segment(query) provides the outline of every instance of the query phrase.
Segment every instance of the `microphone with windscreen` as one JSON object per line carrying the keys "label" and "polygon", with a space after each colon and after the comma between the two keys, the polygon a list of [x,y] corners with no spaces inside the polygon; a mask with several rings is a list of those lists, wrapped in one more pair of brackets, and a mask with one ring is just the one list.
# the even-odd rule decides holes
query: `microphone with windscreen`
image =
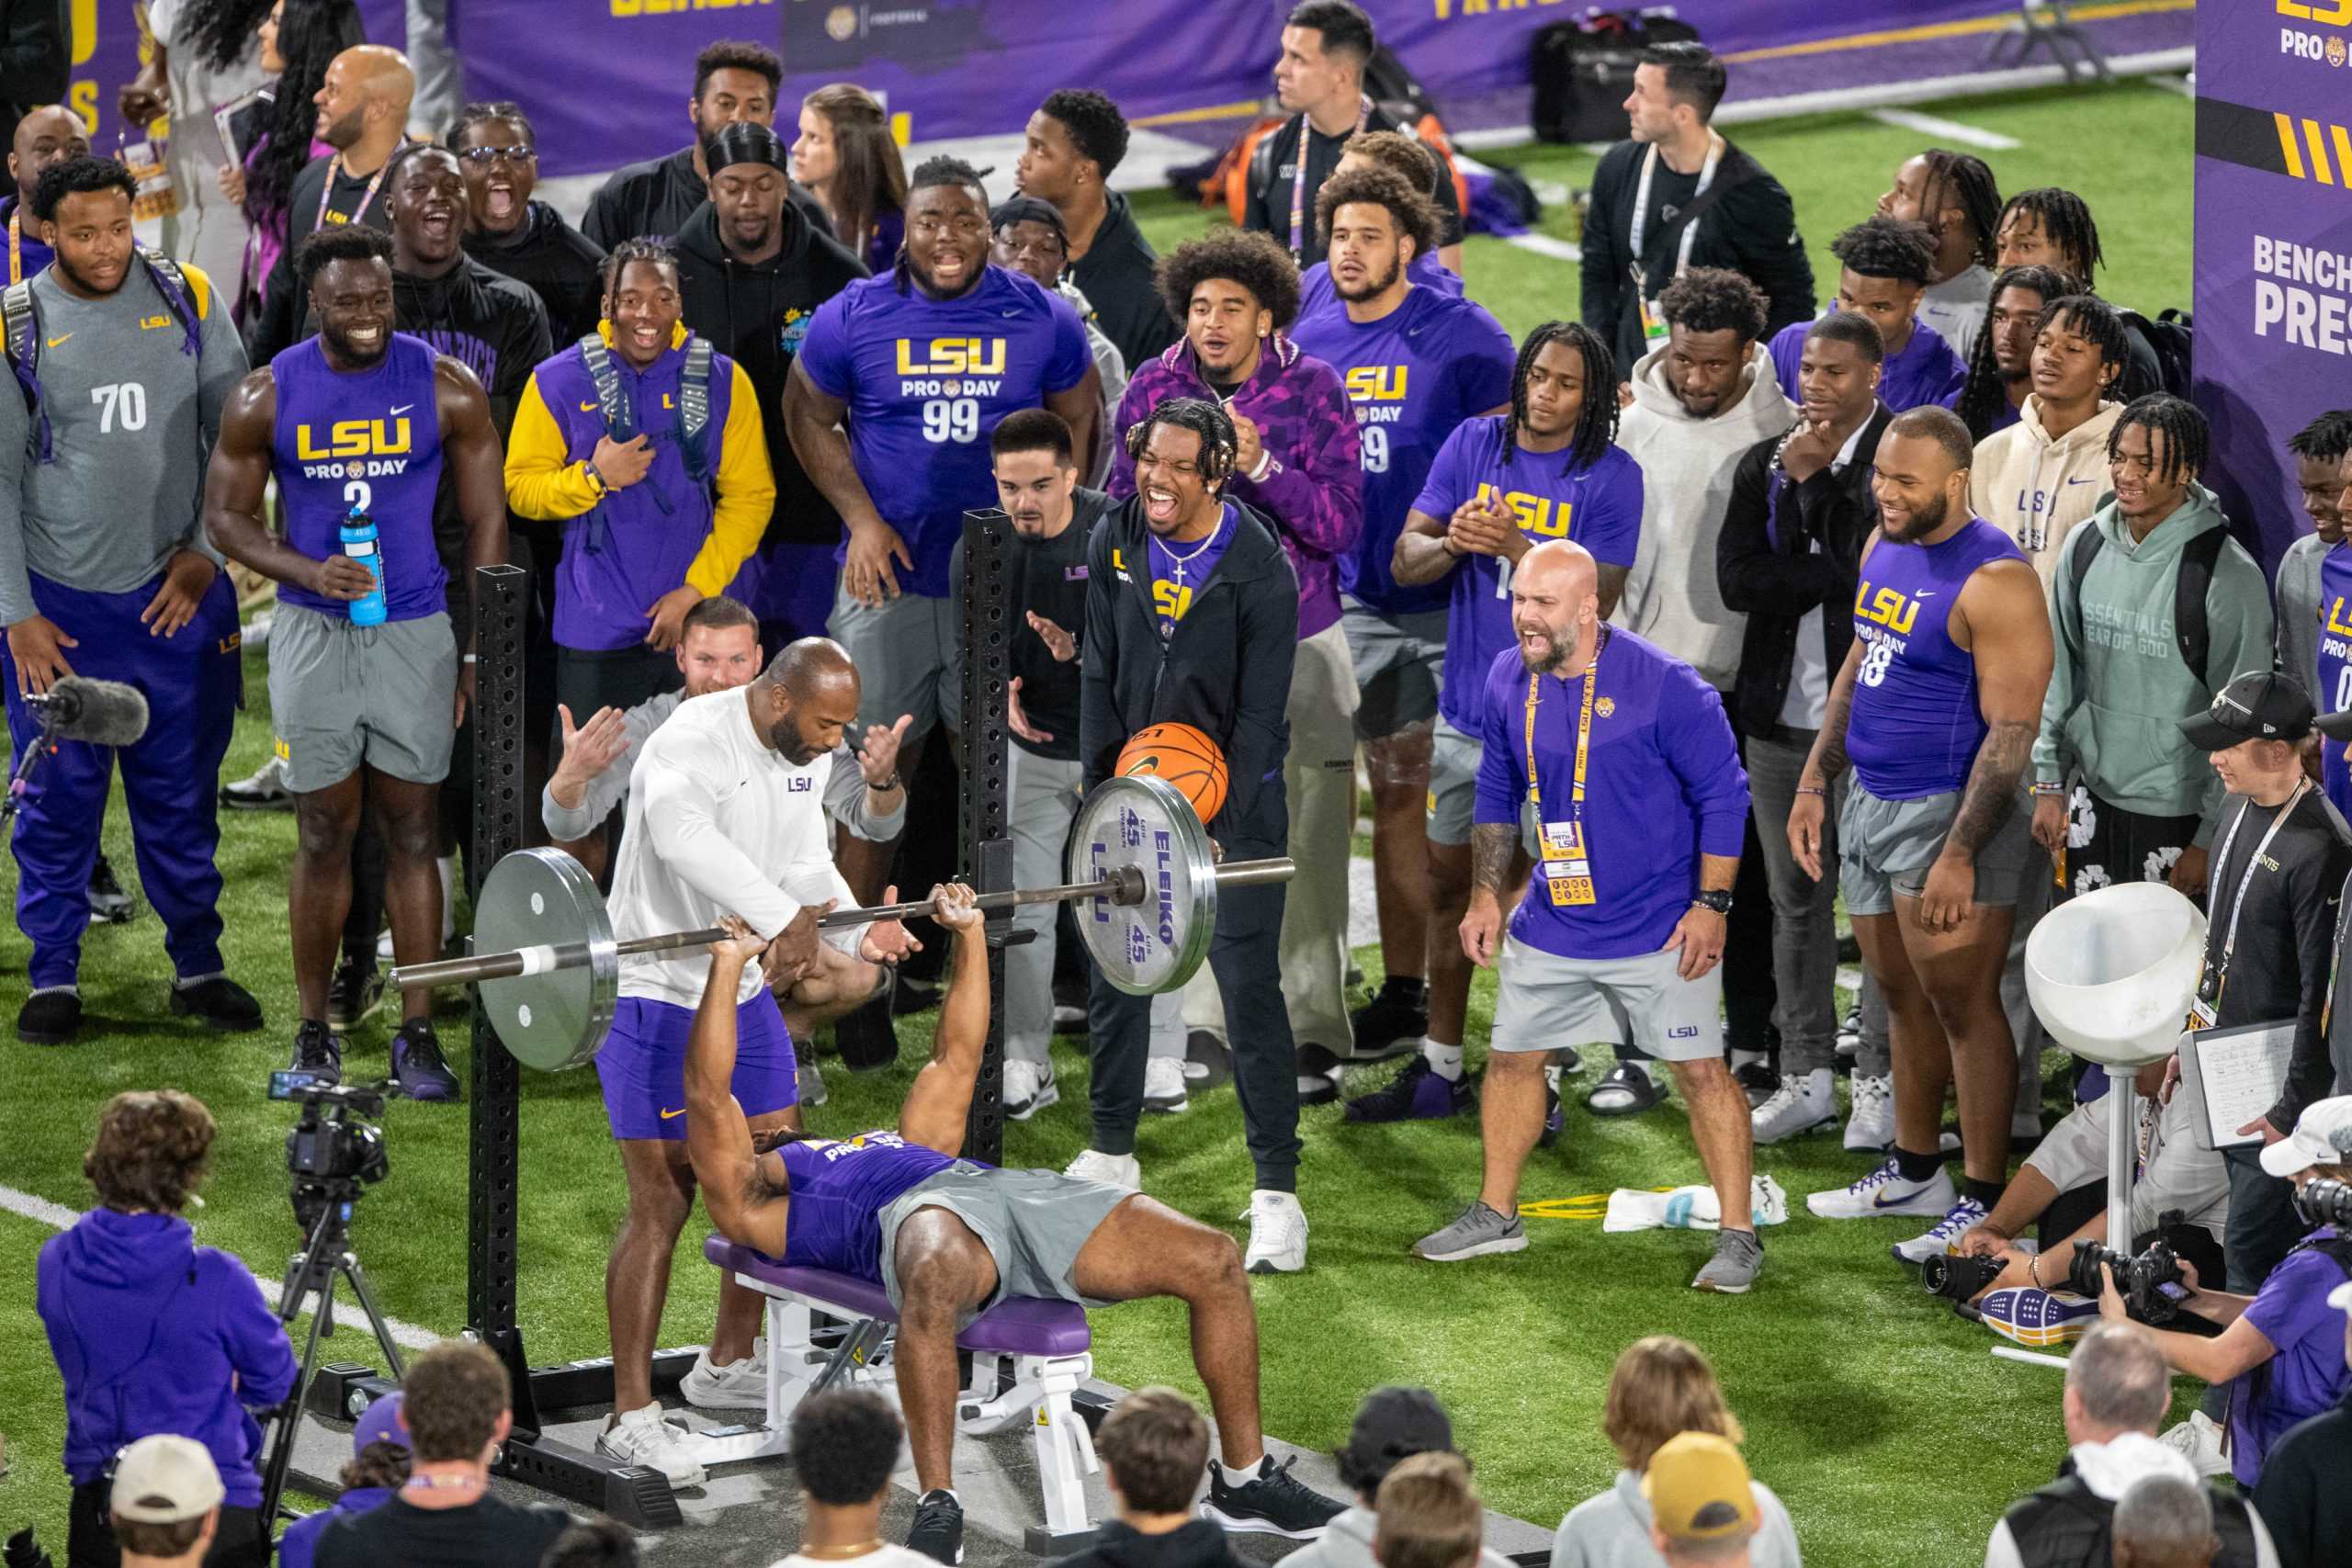
{"label": "microphone with windscreen", "polygon": [[123,683],[77,676],[64,676],[54,682],[47,694],[27,697],[28,705],[40,714],[50,739],[80,740],[96,745],[119,748],[134,744],[143,737],[149,722],[149,706],[141,691]]}

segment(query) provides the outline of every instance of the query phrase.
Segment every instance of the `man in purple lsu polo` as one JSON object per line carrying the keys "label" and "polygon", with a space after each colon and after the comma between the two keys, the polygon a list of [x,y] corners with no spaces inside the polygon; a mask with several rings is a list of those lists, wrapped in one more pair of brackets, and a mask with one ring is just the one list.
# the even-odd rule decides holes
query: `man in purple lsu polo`
{"label": "man in purple lsu polo", "polygon": [[[1843,892],[1866,963],[1888,1001],[1894,1075],[1895,1145],[1883,1164],[1843,1190],[1813,1193],[1808,1206],[1820,1216],[1941,1215],[1936,1228],[1896,1249],[1899,1258],[1938,1253],[1986,1213],[2003,1192],[2018,1071],[1998,988],[2030,843],[2018,793],[2052,667],[2052,640],[2039,579],[2006,532],[1969,511],[1970,442],[1964,424],[1949,411],[1928,406],[1896,416],[1874,455],[1871,483],[1882,523],[1863,553],[1854,610],[1856,638],[1833,685],[1815,748],[1800,778],[1787,829],[1796,862],[1818,878],[1827,785],[1850,764],[1855,773],[1837,826]],[[1966,1181],[1956,1201],[1940,1157],[1939,1125],[1947,1087],[1957,1089]]]}

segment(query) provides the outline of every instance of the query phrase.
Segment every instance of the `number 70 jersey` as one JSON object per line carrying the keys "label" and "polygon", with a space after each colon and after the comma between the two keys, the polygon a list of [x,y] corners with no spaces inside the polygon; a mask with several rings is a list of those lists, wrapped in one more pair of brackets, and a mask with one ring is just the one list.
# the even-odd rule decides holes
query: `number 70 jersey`
{"label": "number 70 jersey", "polygon": [[965,511],[995,503],[989,440],[1002,417],[1080,384],[1093,363],[1083,326],[1071,307],[1024,276],[989,265],[971,289],[953,299],[935,299],[895,273],[854,283],[818,309],[796,360],[818,390],[845,403],[853,463],[879,515],[905,539],[915,569],[899,576],[902,590],[932,597],[947,596],[950,559]]}

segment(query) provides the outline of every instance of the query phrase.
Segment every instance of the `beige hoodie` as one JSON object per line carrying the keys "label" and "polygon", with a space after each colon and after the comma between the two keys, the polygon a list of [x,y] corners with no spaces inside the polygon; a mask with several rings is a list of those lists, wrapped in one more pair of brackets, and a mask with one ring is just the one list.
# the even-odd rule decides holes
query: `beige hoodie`
{"label": "beige hoodie", "polygon": [[2091,418],[2053,443],[2041,427],[2039,394],[2027,395],[2018,423],[1985,438],[1976,446],[1971,480],[1971,502],[1977,514],[2009,533],[2048,585],[2066,536],[2075,525],[2090,517],[2109,491],[2107,454],[2108,436],[2122,411],[2121,403],[2103,402]]}
{"label": "beige hoodie", "polygon": [[1778,385],[1770,355],[1761,343],[1755,345],[1737,400],[1715,418],[1696,419],[1686,412],[1665,379],[1663,346],[1639,360],[1632,376],[1634,402],[1622,415],[1617,442],[1643,469],[1644,504],[1637,556],[1612,620],[1693,666],[1711,685],[1728,693],[1738,667],[1745,617],[1724,607],[1717,586],[1716,550],[1736,468],[1742,455],[1757,443],[1784,434],[1796,420],[1795,409]]}

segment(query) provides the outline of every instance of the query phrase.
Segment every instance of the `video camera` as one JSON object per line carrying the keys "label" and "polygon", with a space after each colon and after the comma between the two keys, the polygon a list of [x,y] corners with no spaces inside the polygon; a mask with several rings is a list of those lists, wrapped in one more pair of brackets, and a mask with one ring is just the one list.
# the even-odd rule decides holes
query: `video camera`
{"label": "video camera", "polygon": [[306,1234],[315,1226],[322,1210],[333,1203],[349,1204],[363,1187],[382,1180],[389,1174],[389,1158],[380,1127],[362,1119],[382,1115],[386,1099],[380,1090],[338,1085],[306,1071],[277,1071],[271,1075],[269,1099],[299,1102],[302,1114],[285,1140],[288,1168],[293,1179],[291,1196],[296,1216]]}
{"label": "video camera", "polygon": [[[2187,1291],[2182,1265],[2170,1245],[2162,1238],[2153,1241],[2136,1257],[2086,1237],[2076,1241],[2067,1277],[2067,1289],[2092,1300],[2103,1293],[2102,1264],[2110,1271],[2131,1317],[2144,1324],[2163,1327],[2180,1315]],[[2161,1222],[2166,1226],[2178,1223],[2178,1216],[2168,1213]]]}
{"label": "video camera", "polygon": [[2340,1227],[2352,1226],[2352,1184],[2331,1179],[2314,1179],[2306,1183],[2295,1195],[2294,1205],[2301,1218],[2310,1225],[2333,1224]]}

